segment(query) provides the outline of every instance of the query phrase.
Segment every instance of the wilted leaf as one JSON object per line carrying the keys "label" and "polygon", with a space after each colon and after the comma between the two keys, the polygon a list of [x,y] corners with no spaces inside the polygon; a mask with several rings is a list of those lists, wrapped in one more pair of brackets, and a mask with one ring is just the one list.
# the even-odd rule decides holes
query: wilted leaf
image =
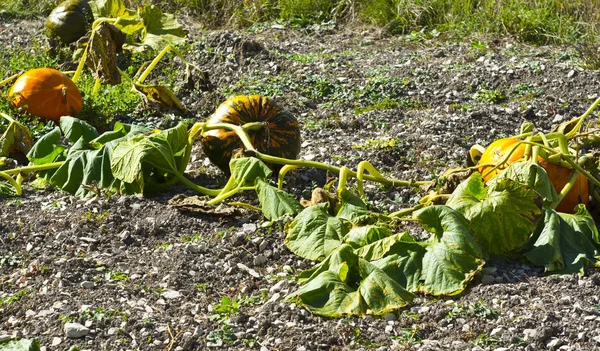
{"label": "wilted leaf", "polygon": [[470,226],[474,234],[486,253],[494,255],[503,254],[521,247],[526,243],[534,229],[541,213],[542,199],[537,192],[525,185],[510,179],[503,179],[485,188],[480,172],[476,172],[460,185],[445,204],[461,213],[470,222]]}
{"label": "wilted leaf", "polygon": [[172,128],[148,135],[142,134],[134,135],[115,144],[110,163],[112,172],[115,177],[126,183],[143,182],[143,176],[142,169],[146,166],[150,166],[163,172],[173,174],[180,171],[177,157],[182,155],[188,145],[187,134],[187,126],[183,123],[179,123],[176,127]]}
{"label": "wilted leaf", "polygon": [[167,106],[170,108],[176,109],[184,113],[187,111],[187,110],[169,88],[159,85],[144,85],[135,83],[134,86],[135,90],[141,95],[143,99],[152,101],[159,104]]}
{"label": "wilted leaf", "polygon": [[117,66],[117,53],[121,51],[126,39],[126,35],[115,26],[107,22],[102,22],[95,28],[87,47],[86,65],[91,69],[94,77],[100,80],[101,84],[118,85],[121,81],[121,75]]}
{"label": "wilted leaf", "polygon": [[95,18],[118,18],[119,20],[116,26],[123,32],[129,35],[132,35],[137,32],[141,31],[144,26],[143,21],[139,17],[136,11],[128,10],[122,0],[97,0],[88,2],[89,3]]}
{"label": "wilted leaf", "polygon": [[33,145],[33,141],[30,129],[16,121],[12,121],[4,132],[0,137],[0,157],[4,157],[13,152],[19,152],[25,155],[29,152]]}
{"label": "wilted leaf", "polygon": [[347,234],[344,238],[344,242],[350,245],[355,248],[359,248],[375,242],[382,239],[394,235],[388,228],[374,225],[366,225],[368,226],[356,227],[352,228]]}
{"label": "wilted leaf", "polygon": [[327,256],[341,244],[343,236],[351,229],[351,223],[344,219],[330,216],[328,212],[329,203],[324,203],[306,208],[290,223],[286,227],[286,233],[285,244],[291,251],[300,256],[311,260],[315,260],[323,258]]}
{"label": "wilted leaf", "polygon": [[141,36],[141,45],[150,47],[156,50],[160,50],[169,44],[176,45],[185,43],[185,37],[188,33],[178,22],[175,15],[162,12],[157,6],[151,5],[142,5],[138,7],[138,15],[143,21],[145,27],[142,31]]}
{"label": "wilted leaf", "polygon": [[598,258],[600,254],[599,234],[596,225],[584,206],[580,206],[577,213],[573,215],[569,214],[559,213],[553,210],[545,210],[543,220],[534,234],[532,248],[524,253],[527,259],[537,265],[544,266],[546,271],[563,274],[578,273],[582,274],[585,267],[598,265]]}
{"label": "wilted leaf", "polygon": [[422,266],[417,268],[421,270],[419,280],[423,282],[420,291],[436,295],[453,295],[462,292],[475,275],[484,265],[481,249],[470,232],[468,224],[461,214],[446,206],[436,205],[415,212],[414,216],[423,226],[427,230],[434,233],[431,239],[426,242],[426,252],[423,257]]}

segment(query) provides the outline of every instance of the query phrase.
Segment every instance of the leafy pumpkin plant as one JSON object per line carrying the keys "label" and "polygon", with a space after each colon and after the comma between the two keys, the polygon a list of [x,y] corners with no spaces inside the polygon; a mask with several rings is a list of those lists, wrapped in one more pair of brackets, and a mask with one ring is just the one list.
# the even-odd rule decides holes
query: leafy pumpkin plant
{"label": "leafy pumpkin plant", "polygon": [[[562,212],[572,213],[578,204],[587,204],[589,197],[589,186],[587,177],[583,174],[575,171],[565,162],[555,161],[551,161],[539,155],[536,161],[546,172],[552,185],[557,193],[560,193],[565,186],[569,183],[572,176],[576,177],[569,190],[557,206],[557,211]],[[483,176],[483,181],[488,182],[501,172],[504,169],[511,164],[522,159],[527,159],[526,153],[527,149],[527,145],[519,140],[514,138],[503,138],[495,141],[488,146],[481,155],[479,171]]]}
{"label": "leafy pumpkin plant", "polygon": [[[374,211],[358,196],[364,193],[362,182],[367,180],[398,186],[418,186],[431,183],[386,178],[366,161],[360,162],[356,171],[312,161],[284,158],[261,152],[254,144],[249,132],[264,125],[253,122],[244,124],[200,122],[188,129],[183,124],[160,132],[133,126],[119,125],[113,131],[100,135],[85,122],[63,116],[60,127],[72,145],[62,144],[61,130],[56,129],[39,140],[28,155],[34,166],[0,172],[0,176],[9,178],[22,173],[37,172],[59,188],[81,195],[94,186],[127,193],[141,192],[149,187],[158,188],[180,182],[201,193],[214,197],[207,204],[216,205],[243,191],[255,191],[262,208],[240,203],[230,203],[261,211],[270,221],[285,216],[294,217],[285,227],[285,246],[301,257],[319,262],[311,269],[300,273],[298,277],[301,287],[287,298],[318,314],[333,317],[350,315],[381,314],[403,307],[418,293],[445,296],[460,294],[481,270],[489,257],[497,255],[526,259],[537,265],[543,265],[547,272],[580,273],[588,266],[599,266],[600,236],[584,206],[579,205],[575,214],[558,213],[553,209],[569,189],[556,192],[545,169],[534,162],[514,162],[487,183],[479,172],[474,172],[450,194],[434,194],[445,201],[445,205],[432,205],[432,195],[414,207],[387,214]],[[244,148],[229,160],[230,177],[223,189],[206,189],[189,181],[183,174],[195,139],[207,131],[221,129],[234,132]],[[339,175],[335,194],[330,194],[336,201],[311,201],[305,209],[282,188],[282,178],[292,169],[303,167],[320,168]],[[544,151],[549,159],[561,158],[596,186],[600,183],[561,143],[579,134],[579,127],[566,128],[551,135],[526,135],[523,144],[530,145],[534,161]],[[396,233],[391,223],[415,222],[431,234],[420,241],[407,232]],[[280,166],[277,188],[268,181],[272,170],[267,164]],[[350,178],[355,178],[358,195],[347,189]],[[83,190],[70,185],[84,183]],[[482,164],[470,168],[476,171]],[[577,179],[572,175],[569,184]],[[590,109],[600,103],[599,98]],[[89,169],[95,175],[87,176]]]}

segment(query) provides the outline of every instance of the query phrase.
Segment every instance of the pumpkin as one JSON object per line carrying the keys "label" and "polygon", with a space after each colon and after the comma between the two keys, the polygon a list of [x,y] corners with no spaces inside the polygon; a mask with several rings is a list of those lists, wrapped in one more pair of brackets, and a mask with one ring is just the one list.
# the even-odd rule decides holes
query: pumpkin
{"label": "pumpkin", "polygon": [[[589,186],[587,178],[582,174],[579,175],[571,189],[555,209],[559,212],[573,213],[574,207],[581,203],[587,205],[589,198]],[[481,156],[479,164],[495,164],[503,160],[506,156],[520,141],[513,138],[504,138],[495,141],[487,147]],[[570,180],[573,170],[550,162],[542,157],[538,157],[538,163],[546,172],[557,193],[561,191]],[[481,166],[478,170],[483,175],[483,179],[486,183],[493,178],[500,172],[511,164],[517,161],[523,157],[526,148],[525,144],[520,144],[511,155],[505,164],[490,172],[493,166]]]}
{"label": "pumpkin", "polygon": [[48,36],[57,38],[61,41],[68,44],[73,42],[84,36],[91,27],[94,19],[91,7],[86,0],[67,0],[58,5],[50,14],[46,22],[46,32]]}
{"label": "pumpkin", "polygon": [[[265,122],[264,126],[258,130],[249,130],[248,134],[253,146],[260,152],[268,155],[291,159],[296,159],[300,151],[300,134],[299,123],[294,116],[277,105],[271,98],[257,95],[249,96],[234,96],[223,102],[207,120],[207,124],[228,123],[240,126],[250,122]],[[202,134],[202,146],[205,153],[213,164],[227,174],[230,174],[229,162],[235,149],[243,148],[243,144],[235,132],[223,129],[208,130]],[[267,165],[276,170],[280,168],[279,166]]]}
{"label": "pumpkin", "polygon": [[25,111],[32,115],[37,116],[44,120],[52,120],[57,121],[63,116],[68,116],[81,113],[82,107],[82,97],[78,88],[68,76],[57,70],[49,68],[38,68],[26,72],[19,77],[9,91],[9,97],[12,105],[17,108],[25,107]]}

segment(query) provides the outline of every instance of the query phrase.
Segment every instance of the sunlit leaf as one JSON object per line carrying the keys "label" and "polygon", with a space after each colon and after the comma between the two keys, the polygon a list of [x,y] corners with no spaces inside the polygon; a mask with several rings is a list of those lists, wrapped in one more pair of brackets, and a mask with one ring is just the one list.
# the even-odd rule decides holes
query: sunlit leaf
{"label": "sunlit leaf", "polygon": [[263,214],[267,219],[272,220],[278,219],[285,215],[289,215],[293,216],[302,211],[303,207],[293,196],[269,184],[261,178],[256,178],[255,182],[257,195],[262,208]]}
{"label": "sunlit leaf", "polygon": [[170,89],[165,86],[159,85],[144,85],[135,83],[134,86],[135,89],[144,99],[153,101],[153,102],[173,108],[185,113],[187,110],[180,101],[173,93]]}

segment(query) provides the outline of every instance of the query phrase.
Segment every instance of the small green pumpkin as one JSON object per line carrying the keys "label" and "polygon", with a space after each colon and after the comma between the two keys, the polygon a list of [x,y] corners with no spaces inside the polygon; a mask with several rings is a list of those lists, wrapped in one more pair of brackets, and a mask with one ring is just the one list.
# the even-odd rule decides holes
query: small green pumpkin
{"label": "small green pumpkin", "polygon": [[48,36],[58,38],[60,41],[68,44],[73,42],[84,36],[91,27],[94,19],[91,7],[86,0],[67,0],[58,5],[50,14],[46,22],[46,31]]}
{"label": "small green pumpkin", "polygon": [[[271,98],[257,95],[249,96],[233,96],[221,104],[212,116],[207,120],[207,124],[226,123],[241,125],[251,122],[266,122],[264,127],[258,130],[250,130],[248,133],[253,146],[261,153],[289,159],[296,159],[300,151],[300,132],[298,120],[290,113],[279,107]],[[229,162],[235,149],[243,148],[243,144],[235,132],[223,129],[208,130],[202,134],[202,146],[205,153],[213,164],[227,174],[230,174]],[[267,165],[276,171],[280,166]]]}

